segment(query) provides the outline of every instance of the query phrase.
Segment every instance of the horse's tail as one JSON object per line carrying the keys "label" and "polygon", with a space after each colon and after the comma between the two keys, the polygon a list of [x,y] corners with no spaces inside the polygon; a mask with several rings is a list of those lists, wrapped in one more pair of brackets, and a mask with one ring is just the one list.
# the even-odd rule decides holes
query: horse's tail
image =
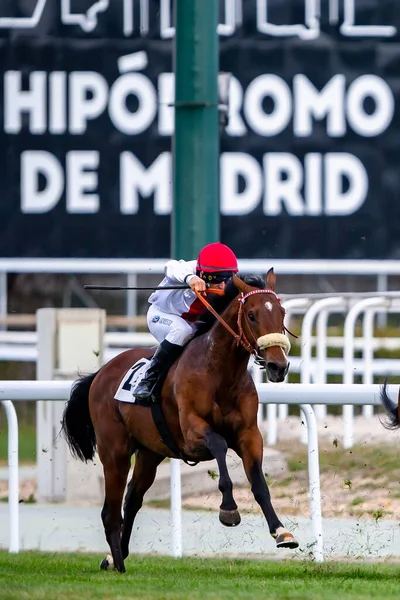
{"label": "horse's tail", "polygon": [[388,419],[386,422],[383,422],[384,427],[388,429],[395,429],[400,427],[399,411],[400,401],[400,389],[399,392],[399,396],[398,405],[391,400],[386,391],[387,387],[387,379],[381,388],[380,393],[380,399],[385,409]]}
{"label": "horse's tail", "polygon": [[73,456],[85,462],[93,459],[96,447],[96,438],[94,429],[89,410],[89,389],[97,373],[83,376],[74,382],[69,399],[63,413],[62,424],[62,431]]}

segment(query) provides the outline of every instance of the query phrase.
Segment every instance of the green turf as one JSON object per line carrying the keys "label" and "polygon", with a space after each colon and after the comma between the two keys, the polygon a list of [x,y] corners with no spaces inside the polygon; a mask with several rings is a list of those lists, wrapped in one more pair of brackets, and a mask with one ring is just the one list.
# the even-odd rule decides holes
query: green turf
{"label": "green turf", "polygon": [[[28,426],[19,426],[19,464],[32,464],[36,462],[36,432],[34,427]],[[8,444],[8,438],[7,427],[0,427],[0,464],[7,464]]]}
{"label": "green turf", "polygon": [[0,556],[0,600],[46,599],[69,600],[116,600],[123,599],[160,600],[229,600],[301,599],[342,600],[399,598],[400,593],[399,566],[384,564],[347,564],[329,563],[318,565],[308,562],[268,562],[261,560],[198,559],[144,558],[130,557],[126,562],[127,574],[99,571],[100,556],[94,555],[74,555],[39,553],[24,553],[12,555],[2,552]]}

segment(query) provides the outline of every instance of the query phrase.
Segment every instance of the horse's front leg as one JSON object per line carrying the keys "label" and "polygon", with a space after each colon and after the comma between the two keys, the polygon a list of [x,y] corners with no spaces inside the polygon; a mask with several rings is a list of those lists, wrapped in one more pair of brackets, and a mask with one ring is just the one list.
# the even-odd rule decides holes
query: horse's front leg
{"label": "horse's front leg", "polygon": [[239,525],[241,519],[238,508],[233,496],[233,485],[228,470],[226,460],[227,449],[228,449],[226,440],[220,435],[213,431],[205,421],[196,415],[193,415],[188,418],[185,429],[186,434],[185,438],[187,449],[195,454],[200,449],[206,447],[217,462],[219,473],[219,480],[218,487],[222,495],[222,502],[220,506],[219,518],[221,523],[226,526],[231,527]]}
{"label": "horse's front leg", "polygon": [[261,434],[257,425],[239,432],[237,453],[241,456],[246,475],[251,485],[251,489],[255,499],[258,502],[267,521],[271,535],[276,540],[277,548],[297,548],[299,544],[292,534],[282,525],[272,505],[269,489],[262,471],[263,443]]}

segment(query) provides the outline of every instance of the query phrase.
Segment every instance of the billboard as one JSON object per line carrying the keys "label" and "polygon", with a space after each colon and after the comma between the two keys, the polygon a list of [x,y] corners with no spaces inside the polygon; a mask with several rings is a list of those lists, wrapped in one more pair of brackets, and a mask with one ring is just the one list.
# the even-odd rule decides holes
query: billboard
{"label": "billboard", "polygon": [[[398,148],[400,125],[398,110],[400,90],[400,7],[395,0],[328,0],[220,0],[220,70],[231,72],[229,125],[221,135],[220,176],[221,239],[245,258],[396,258],[400,256],[400,162]],[[174,33],[171,0],[122,0],[115,4],[107,0],[12,0],[0,3],[0,94],[2,167],[0,171],[0,257],[164,257],[170,254],[170,218],[172,207],[172,172],[171,139],[174,130],[172,52]]]}

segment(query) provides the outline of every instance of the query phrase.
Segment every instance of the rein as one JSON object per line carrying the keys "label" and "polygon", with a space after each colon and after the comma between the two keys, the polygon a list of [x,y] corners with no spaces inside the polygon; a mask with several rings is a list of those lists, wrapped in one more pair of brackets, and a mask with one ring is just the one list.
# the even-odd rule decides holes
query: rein
{"label": "rein", "polygon": [[212,313],[215,317],[236,340],[237,344],[242,343],[240,335],[235,332],[224,320],[207,301],[201,294],[195,290],[195,293],[197,297],[203,304],[207,309],[208,311]]}
{"label": "rein", "polygon": [[[249,329],[253,337],[255,343],[255,347],[249,342],[245,334],[242,326],[243,308],[246,299],[252,295],[261,293],[274,295],[279,300],[278,295],[272,290],[270,289],[260,290],[253,290],[246,294],[240,293],[238,300],[240,302],[237,321],[239,333],[236,333],[216,311],[199,292],[195,291],[196,296],[203,304],[215,317],[234,338],[238,346],[240,343],[246,351],[254,355],[255,361],[258,365],[263,365],[264,361],[257,352],[257,341],[251,331],[251,329]],[[248,323],[246,315],[245,316],[246,322]]]}

